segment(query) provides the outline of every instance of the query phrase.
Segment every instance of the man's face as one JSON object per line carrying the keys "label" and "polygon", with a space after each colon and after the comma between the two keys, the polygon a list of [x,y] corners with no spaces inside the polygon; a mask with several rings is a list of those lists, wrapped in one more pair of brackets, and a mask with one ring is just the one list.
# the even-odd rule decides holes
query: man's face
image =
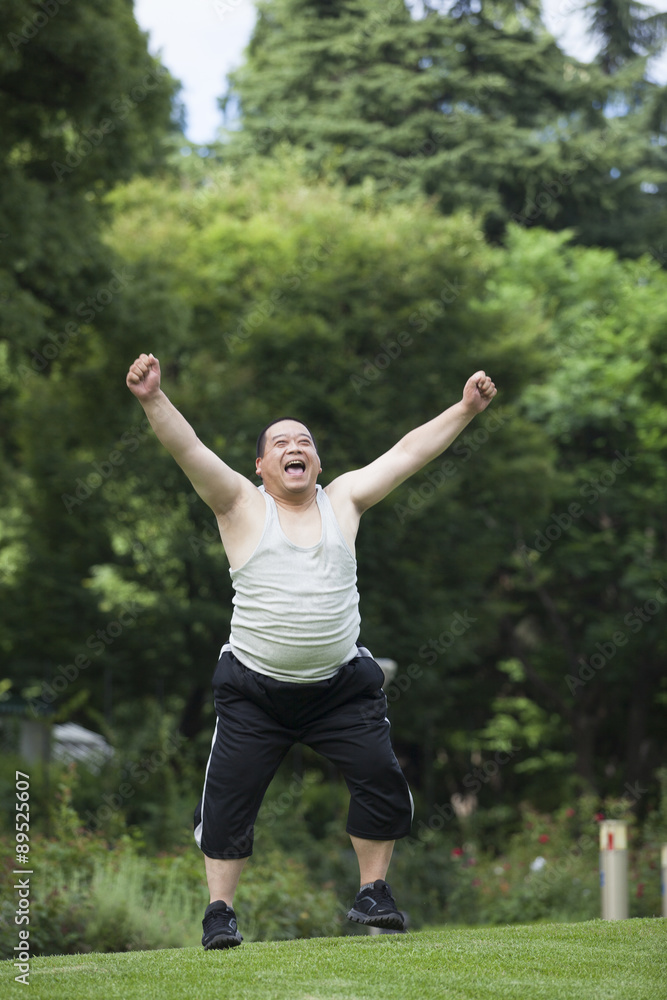
{"label": "man's face", "polygon": [[314,487],[318,475],[322,470],[312,437],[306,426],[294,420],[284,420],[270,426],[266,433],[263,456],[256,459],[256,471],[262,477],[265,488],[270,492],[286,492],[290,494],[306,492]]}

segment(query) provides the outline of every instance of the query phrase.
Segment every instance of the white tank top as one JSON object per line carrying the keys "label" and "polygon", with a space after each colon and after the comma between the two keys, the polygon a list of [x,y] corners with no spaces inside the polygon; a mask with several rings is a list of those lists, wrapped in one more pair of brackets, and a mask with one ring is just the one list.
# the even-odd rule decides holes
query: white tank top
{"label": "white tank top", "polygon": [[241,567],[229,571],[235,592],[230,641],[231,650],[247,667],[281,681],[311,683],[332,677],[339,667],[357,655],[356,641],[360,631],[359,598],[356,583],[356,560],[343,536],[327,494],[317,484],[316,499],[322,520],[322,534],[318,544],[308,547],[298,546],[288,539],[281,528],[275,501],[260,487],[266,501],[266,518],[262,536],[254,552]]}

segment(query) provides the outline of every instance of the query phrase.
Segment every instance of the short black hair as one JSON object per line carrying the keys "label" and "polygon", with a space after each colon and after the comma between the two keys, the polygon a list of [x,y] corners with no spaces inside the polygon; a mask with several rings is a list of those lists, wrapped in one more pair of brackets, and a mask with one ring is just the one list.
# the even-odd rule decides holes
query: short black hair
{"label": "short black hair", "polygon": [[256,454],[258,458],[263,457],[265,446],[265,440],[268,429],[275,424],[282,421],[289,420],[300,423],[308,430],[316,450],[317,450],[317,446],[314,437],[303,420],[292,416],[285,416],[274,419],[263,428],[258,437],[257,441]]}

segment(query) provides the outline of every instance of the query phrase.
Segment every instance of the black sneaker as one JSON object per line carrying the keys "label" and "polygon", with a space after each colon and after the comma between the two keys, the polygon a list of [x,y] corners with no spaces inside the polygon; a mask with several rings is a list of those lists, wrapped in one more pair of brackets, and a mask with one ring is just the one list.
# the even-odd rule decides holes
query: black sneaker
{"label": "black sneaker", "polygon": [[379,879],[374,882],[363,887],[356,896],[353,907],[346,916],[349,920],[375,927],[397,930],[401,931],[405,929],[405,917],[398,909],[392,895],[390,886],[383,880]]}
{"label": "black sneaker", "polygon": [[243,939],[238,931],[236,918],[234,910],[221,900],[217,900],[207,906],[202,923],[203,929],[202,945],[206,950],[215,949],[221,949],[240,945]]}

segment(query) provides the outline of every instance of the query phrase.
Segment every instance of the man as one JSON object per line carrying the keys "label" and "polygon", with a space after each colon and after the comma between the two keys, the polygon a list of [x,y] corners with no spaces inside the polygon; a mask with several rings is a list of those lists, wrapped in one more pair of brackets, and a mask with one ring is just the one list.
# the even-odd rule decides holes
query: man
{"label": "man", "polygon": [[141,354],[130,367],[126,384],[141,403],[156,434],[216,516],[235,592],[230,640],[223,646],[213,681],[217,720],[201,801],[195,816],[195,838],[204,855],[211,901],[204,914],[202,943],[206,949],[231,947],[242,943],[232,903],[242,869],[252,851],[254,822],[267,787],[288,750],[299,741],[333,761],[343,773],[351,795],[347,829],[359,862],[361,887],[347,918],[375,927],[402,930],[405,924],[385,880],[395,840],[410,833],[413,799],[390,744],[382,671],[367,649],[357,645],[360,624],[354,546],[361,515],[401,483],[443,452],[497,393],[493,381],[480,370],[465,384],[462,399],[432,420],[406,434],[395,446],[365,467],[341,475],[324,489],[316,483],[322,468],[313,437],[307,427],[294,417],[280,418],[266,427],[258,438],[256,472],[263,482],[259,488],[228,466],[199,440],[191,426],[160,389],[160,362],[152,355]]}

